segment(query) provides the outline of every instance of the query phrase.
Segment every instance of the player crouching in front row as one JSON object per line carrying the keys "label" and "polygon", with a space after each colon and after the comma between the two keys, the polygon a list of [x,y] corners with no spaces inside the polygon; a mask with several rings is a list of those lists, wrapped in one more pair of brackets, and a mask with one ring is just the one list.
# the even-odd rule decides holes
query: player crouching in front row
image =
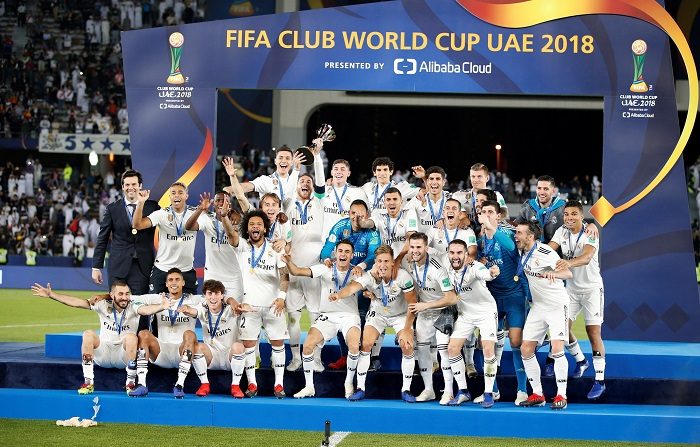
{"label": "player crouching in front row", "polygon": [[203,334],[204,342],[195,342],[192,364],[202,384],[195,395],[202,397],[207,396],[210,392],[210,387],[207,370],[232,370],[231,396],[243,399],[244,395],[240,388],[240,381],[243,373],[245,360],[245,349],[242,343],[238,342],[238,318],[233,311],[239,303],[229,297],[227,302],[232,306],[226,306],[223,301],[225,288],[222,282],[210,279],[204,282],[202,291],[205,301],[192,307],[187,305],[178,308],[178,312],[198,319],[204,329]]}
{"label": "player crouching in front row", "polygon": [[84,382],[78,390],[78,394],[91,394],[94,390],[94,371],[93,362],[104,368],[126,368],[126,390],[133,388],[136,378],[136,366],[133,360],[136,355],[137,340],[136,331],[139,317],[130,302],[130,288],[124,281],[116,281],[112,284],[110,293],[92,302],[77,297],[65,295],[52,291],[50,283],[44,287],[39,284],[35,284],[31,287],[33,295],[52,299],[69,306],[83,309],[92,310],[98,314],[100,319],[100,329],[99,337],[93,330],[88,330],[83,333],[81,351]]}

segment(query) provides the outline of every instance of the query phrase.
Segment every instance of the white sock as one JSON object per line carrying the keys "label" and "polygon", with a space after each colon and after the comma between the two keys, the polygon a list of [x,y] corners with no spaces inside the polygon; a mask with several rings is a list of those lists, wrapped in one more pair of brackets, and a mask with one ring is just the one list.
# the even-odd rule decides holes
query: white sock
{"label": "white sock", "polygon": [[402,387],[402,391],[410,391],[410,388],[413,376],[413,372],[415,367],[415,353],[408,356],[404,355],[402,357],[401,365],[401,369],[403,377]]}
{"label": "white sock", "polygon": [[306,355],[302,355],[302,362],[305,381],[305,387],[313,387],[314,385],[313,377],[314,371],[313,367],[314,359],[313,355],[308,356]]}
{"label": "white sock", "polygon": [[365,386],[367,373],[369,368],[370,360],[370,352],[361,351],[359,357],[357,367],[357,388],[365,391]]}
{"label": "white sock", "polygon": [[131,360],[127,362],[126,371],[126,383],[124,384],[128,385],[130,383],[131,383],[135,384],[137,379],[136,366],[136,362],[135,360]]}
{"label": "white sock", "polygon": [[301,315],[301,311],[288,311],[288,322],[289,344],[291,352],[292,357],[292,361],[297,360],[301,360],[300,342],[301,334],[300,321]]}
{"label": "white sock", "polygon": [[576,362],[580,362],[586,359],[585,358],[585,357],[581,350],[579,346],[578,341],[574,341],[573,343],[569,344],[566,345],[566,349],[574,358]]}
{"label": "white sock", "polygon": [[176,382],[176,385],[184,386],[184,382],[191,368],[192,355],[191,351],[185,350],[182,355],[178,367],[178,378]]}
{"label": "white sock", "polygon": [[484,378],[485,388],[484,392],[492,393],[493,389],[497,370],[496,360],[495,356],[488,358],[484,358]]}
{"label": "white sock", "polygon": [[256,351],[255,347],[251,348],[246,348],[245,353],[245,371],[249,385],[253,384],[257,386],[255,369],[256,357]]}
{"label": "white sock", "polygon": [[445,390],[451,390],[452,388],[453,376],[447,352],[447,344],[438,344],[438,350],[440,357],[440,364],[444,381],[445,386]]}
{"label": "white sock", "polygon": [[207,371],[207,365],[206,360],[204,354],[194,354],[192,358],[192,365],[199,379],[202,384],[209,383]]}
{"label": "white sock", "polygon": [[500,366],[503,350],[504,350],[505,338],[508,332],[500,329],[497,333],[497,340],[495,346],[495,355],[497,362],[497,366]]}
{"label": "white sock", "polygon": [[539,364],[537,361],[535,354],[534,354],[528,358],[523,357],[523,362],[525,371],[534,394],[543,395],[542,387],[541,382],[541,372]]}
{"label": "white sock", "polygon": [[598,355],[593,355],[593,364],[595,372],[595,380],[600,381],[604,381],[606,362],[605,357]]}
{"label": "white sock", "polygon": [[461,354],[456,357],[449,357],[450,368],[451,367],[454,379],[457,383],[459,389],[463,390],[467,389],[467,382],[465,364],[464,360]]}
{"label": "white sock", "polygon": [[474,334],[468,339],[466,339],[462,349],[463,355],[463,360],[468,364],[474,364],[474,353],[476,345],[476,338]]}
{"label": "white sock", "polygon": [[345,383],[349,383],[352,384],[358,366],[359,360],[359,353],[354,354],[348,351],[347,360],[347,367]]}
{"label": "white sock", "polygon": [[554,359],[554,369],[557,386],[557,394],[562,396],[566,398],[567,385],[568,377],[568,362],[566,357],[564,351],[562,351],[557,353],[553,353],[552,356]]}
{"label": "white sock", "polygon": [[385,334],[386,333],[382,332],[377,339],[374,344],[371,351],[371,357],[377,357],[381,354],[380,353],[383,342]]}
{"label": "white sock", "polygon": [[232,373],[232,385],[240,385],[241,378],[245,367],[246,354],[245,353],[241,354],[232,354],[230,361]]}
{"label": "white sock", "polygon": [[433,365],[429,342],[418,342],[416,348],[417,354],[417,358],[421,376],[424,382],[425,389],[433,389],[432,365]]}
{"label": "white sock", "polygon": [[284,346],[277,347],[273,346],[272,351],[271,359],[275,377],[275,385],[282,385],[283,381],[285,366],[285,350]]}
{"label": "white sock", "polygon": [[136,368],[138,380],[138,384],[146,387],[146,381],[148,370],[148,361],[146,357],[145,350],[143,349],[138,349],[137,354]]}
{"label": "white sock", "polygon": [[84,377],[84,383],[89,384],[94,384],[94,368],[92,360],[83,360],[82,364],[82,368]]}

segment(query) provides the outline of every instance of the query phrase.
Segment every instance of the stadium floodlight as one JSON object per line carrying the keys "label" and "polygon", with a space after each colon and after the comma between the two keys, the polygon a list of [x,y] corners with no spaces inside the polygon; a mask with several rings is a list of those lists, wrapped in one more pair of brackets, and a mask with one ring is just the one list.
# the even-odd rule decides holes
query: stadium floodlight
{"label": "stadium floodlight", "polygon": [[99,161],[98,156],[95,150],[91,150],[91,151],[89,154],[88,159],[91,166],[97,166],[98,162]]}

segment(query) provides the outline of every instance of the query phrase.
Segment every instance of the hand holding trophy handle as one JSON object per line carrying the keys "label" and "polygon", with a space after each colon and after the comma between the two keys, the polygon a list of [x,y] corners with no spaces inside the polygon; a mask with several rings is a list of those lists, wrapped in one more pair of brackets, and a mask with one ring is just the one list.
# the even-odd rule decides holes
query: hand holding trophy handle
{"label": "hand holding trophy handle", "polygon": [[[318,137],[308,146],[302,146],[298,148],[296,152],[303,154],[305,158],[304,165],[309,166],[313,165],[314,157],[320,150],[324,142],[329,142],[335,140],[336,135],[331,125],[323,123],[316,133]],[[320,140],[321,145],[316,144]]]}

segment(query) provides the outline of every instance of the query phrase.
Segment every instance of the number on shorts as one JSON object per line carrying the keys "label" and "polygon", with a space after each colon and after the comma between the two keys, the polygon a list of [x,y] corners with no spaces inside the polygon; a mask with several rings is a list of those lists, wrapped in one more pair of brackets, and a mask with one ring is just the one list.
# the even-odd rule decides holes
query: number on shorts
{"label": "number on shorts", "polygon": [[246,320],[245,321],[245,316],[241,316],[240,319],[240,326],[238,327],[242,328],[240,329],[245,328],[245,324]]}
{"label": "number on shorts", "polygon": [[376,313],[376,311],[372,310],[373,311],[369,311],[367,315],[368,318],[372,318],[375,317]]}

